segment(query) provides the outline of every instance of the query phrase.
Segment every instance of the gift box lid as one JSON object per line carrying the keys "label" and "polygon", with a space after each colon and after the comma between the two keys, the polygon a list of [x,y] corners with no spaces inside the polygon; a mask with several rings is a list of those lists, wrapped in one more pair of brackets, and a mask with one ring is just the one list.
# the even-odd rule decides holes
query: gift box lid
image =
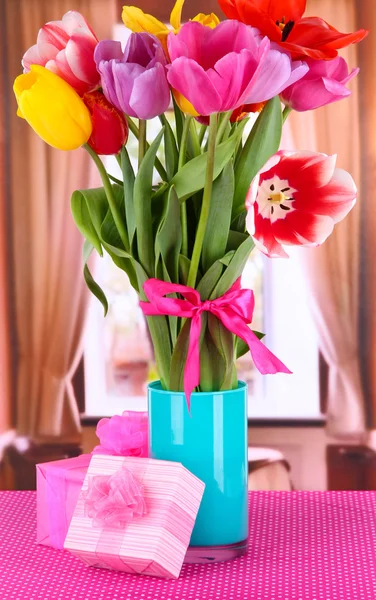
{"label": "gift box lid", "polygon": [[[170,578],[177,578],[182,566],[204,490],[205,484],[179,463],[143,458],[94,455],[90,464],[65,541],[64,547],[90,566],[114,569],[134,573]],[[123,472],[124,469],[130,472],[136,482],[142,486],[146,510],[146,514],[132,519],[124,527],[120,528],[96,523],[88,514],[86,497],[89,488],[95,480],[102,480]]]}

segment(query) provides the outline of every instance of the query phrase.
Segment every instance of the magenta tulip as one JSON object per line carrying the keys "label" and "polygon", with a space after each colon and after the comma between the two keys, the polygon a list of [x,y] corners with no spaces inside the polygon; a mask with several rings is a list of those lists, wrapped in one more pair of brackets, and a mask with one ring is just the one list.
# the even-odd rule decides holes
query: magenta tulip
{"label": "magenta tulip", "polygon": [[46,24],[39,31],[36,45],[32,46],[24,55],[22,61],[24,72],[29,72],[32,64],[41,65],[58,75],[63,79],[81,95],[94,89],[99,86],[100,78],[94,60],[94,51],[98,41],[94,33],[82,15],[75,11],[69,11],[63,17],[61,21],[53,21]]}
{"label": "magenta tulip", "polygon": [[248,212],[247,219],[247,230],[253,236],[256,246],[269,257],[288,257],[283,245],[316,246],[321,245],[332,232],[335,224],[342,220],[349,212],[356,202],[357,190],[354,182],[349,173],[336,167],[336,157],[314,152],[294,152],[280,151],[270,159],[252,183],[246,202]]}
{"label": "magenta tulip", "polygon": [[98,44],[95,53],[95,60],[100,74],[103,91],[109,102],[129,116],[141,119],[151,119],[166,111],[170,102],[170,91],[166,76],[166,58],[163,48],[157,38],[147,33],[131,33],[123,54],[120,42],[110,41],[103,41]]}
{"label": "magenta tulip", "polygon": [[286,105],[297,111],[306,111],[318,108],[337,101],[349,96],[351,92],[346,86],[349,81],[358,74],[359,69],[355,68],[349,73],[346,61],[342,57],[338,57],[331,61],[323,60],[317,60],[307,59],[309,70],[304,77],[286,89],[281,94],[281,98]]}
{"label": "magenta tulip", "polygon": [[292,62],[289,54],[281,50],[275,45],[271,44],[268,38],[262,37],[259,31],[235,20],[230,20],[222,23],[213,30],[197,22],[187,22],[177,35],[171,33],[168,37],[168,47],[171,63],[168,67],[168,80],[171,86],[184,96],[200,115],[206,116],[212,113],[232,110],[244,104],[263,102],[281,93],[284,89],[300,79],[307,72],[308,67],[300,61]]}

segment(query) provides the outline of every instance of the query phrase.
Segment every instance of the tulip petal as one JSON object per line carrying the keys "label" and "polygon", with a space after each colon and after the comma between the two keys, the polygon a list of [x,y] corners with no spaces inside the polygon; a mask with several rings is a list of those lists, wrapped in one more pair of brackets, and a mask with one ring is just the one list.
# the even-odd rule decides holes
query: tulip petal
{"label": "tulip petal", "polygon": [[[308,215],[299,211],[294,211],[284,219],[277,220],[273,225],[273,232],[277,241],[284,244],[293,245],[299,244],[303,246],[312,245],[321,245],[329,236],[332,232],[334,227],[334,221],[330,216],[313,214]],[[302,239],[302,240],[297,242],[296,240]]]}
{"label": "tulip petal", "polygon": [[123,6],[122,19],[126,27],[135,33],[146,32],[157,36],[160,32],[168,31],[168,28],[160,21],[151,15],[145,13],[137,7],[133,6]]}
{"label": "tulip petal", "polygon": [[175,4],[171,12],[170,17],[170,23],[172,27],[176,30],[179,30],[181,26],[181,16],[184,3],[185,0],[176,0]]}
{"label": "tulip petal", "polygon": [[131,117],[138,117],[138,116],[130,105],[130,100],[135,80],[146,71],[145,69],[139,65],[135,64],[125,64],[120,62],[112,61],[112,68],[113,78],[117,103],[121,110]]}
{"label": "tulip petal", "polygon": [[[28,49],[24,55],[22,59],[22,64],[24,68],[24,72],[29,72],[32,64],[35,64],[44,66],[45,62],[45,58],[41,56],[40,49],[36,43]],[[55,47],[50,45],[48,49],[48,54],[51,58],[55,58],[58,51]]]}
{"label": "tulip petal", "polygon": [[214,86],[208,75],[198,63],[185,57],[181,57],[174,60],[172,64],[168,66],[168,73],[167,77],[171,86],[176,89],[191,103],[199,114],[204,116],[221,110],[222,102],[220,95]]}
{"label": "tulip petal", "polygon": [[62,23],[64,28],[67,33],[71,36],[75,33],[85,33],[86,37],[91,37],[95,43],[98,43],[98,39],[90,26],[84,17],[77,11],[71,10],[64,14],[62,18]]}
{"label": "tulip petal", "polygon": [[50,22],[44,25],[40,30],[38,36],[38,45],[44,44],[48,44],[53,46],[59,51],[65,48],[66,45],[69,40],[69,35],[64,29],[62,21],[57,21],[53,22]]}
{"label": "tulip petal", "polygon": [[94,58],[94,51],[96,46],[96,42],[93,42],[92,46],[87,42],[87,38],[84,33],[74,33],[66,46],[65,53],[66,59],[72,72],[76,78],[94,87],[98,82],[98,74]]}
{"label": "tulip petal", "polygon": [[135,114],[141,119],[151,119],[165,112],[169,106],[170,100],[170,91],[166,79],[164,67],[158,62],[156,66],[145,71],[135,79],[129,103]]}
{"label": "tulip petal", "polygon": [[264,219],[260,214],[255,214],[254,222],[255,224],[255,233],[252,235],[257,248],[271,258],[273,257],[288,258],[288,255],[281,244],[275,238],[270,219]]}
{"label": "tulip petal", "polygon": [[42,66],[32,65],[30,73],[18,77],[15,82],[14,89],[21,112],[30,125],[43,140],[54,147],[63,150],[73,150],[86,143],[92,133],[92,125],[89,111],[77,93],[62,79]]}

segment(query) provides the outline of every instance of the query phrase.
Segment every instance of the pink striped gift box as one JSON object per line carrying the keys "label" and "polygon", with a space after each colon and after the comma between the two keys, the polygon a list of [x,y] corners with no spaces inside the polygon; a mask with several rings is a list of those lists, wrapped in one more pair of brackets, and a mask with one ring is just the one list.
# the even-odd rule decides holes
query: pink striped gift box
{"label": "pink striped gift box", "polygon": [[[71,522],[65,542],[64,547],[90,566],[165,578],[177,578],[180,573],[204,490],[205,485],[179,463],[163,461],[146,458],[93,455]],[[85,494],[89,487],[90,478],[98,476],[113,476],[125,467],[130,471],[136,480],[142,485],[146,507],[146,515],[131,520],[123,529],[105,526],[101,527],[96,526],[85,510]]]}

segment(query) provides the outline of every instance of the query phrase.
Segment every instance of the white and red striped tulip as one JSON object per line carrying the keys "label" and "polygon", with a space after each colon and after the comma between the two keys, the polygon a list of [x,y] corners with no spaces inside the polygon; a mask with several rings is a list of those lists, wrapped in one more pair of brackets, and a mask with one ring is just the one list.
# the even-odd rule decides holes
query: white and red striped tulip
{"label": "white and red striped tulip", "polygon": [[98,87],[100,83],[100,77],[94,59],[94,52],[98,39],[82,15],[75,11],[69,11],[63,16],[61,21],[52,21],[44,25],[39,31],[36,44],[28,49],[22,60],[25,73],[30,71],[31,65],[35,64],[43,66],[58,75],[63,79],[81,95]]}
{"label": "white and red striped tulip", "polygon": [[357,189],[353,180],[349,173],[336,167],[336,157],[314,152],[294,152],[280,151],[269,160],[252,183],[246,202],[247,212],[247,231],[253,236],[256,246],[269,257],[288,257],[284,245],[303,246],[317,246],[323,243],[332,232],[335,224],[342,220],[349,212],[356,202]]}

